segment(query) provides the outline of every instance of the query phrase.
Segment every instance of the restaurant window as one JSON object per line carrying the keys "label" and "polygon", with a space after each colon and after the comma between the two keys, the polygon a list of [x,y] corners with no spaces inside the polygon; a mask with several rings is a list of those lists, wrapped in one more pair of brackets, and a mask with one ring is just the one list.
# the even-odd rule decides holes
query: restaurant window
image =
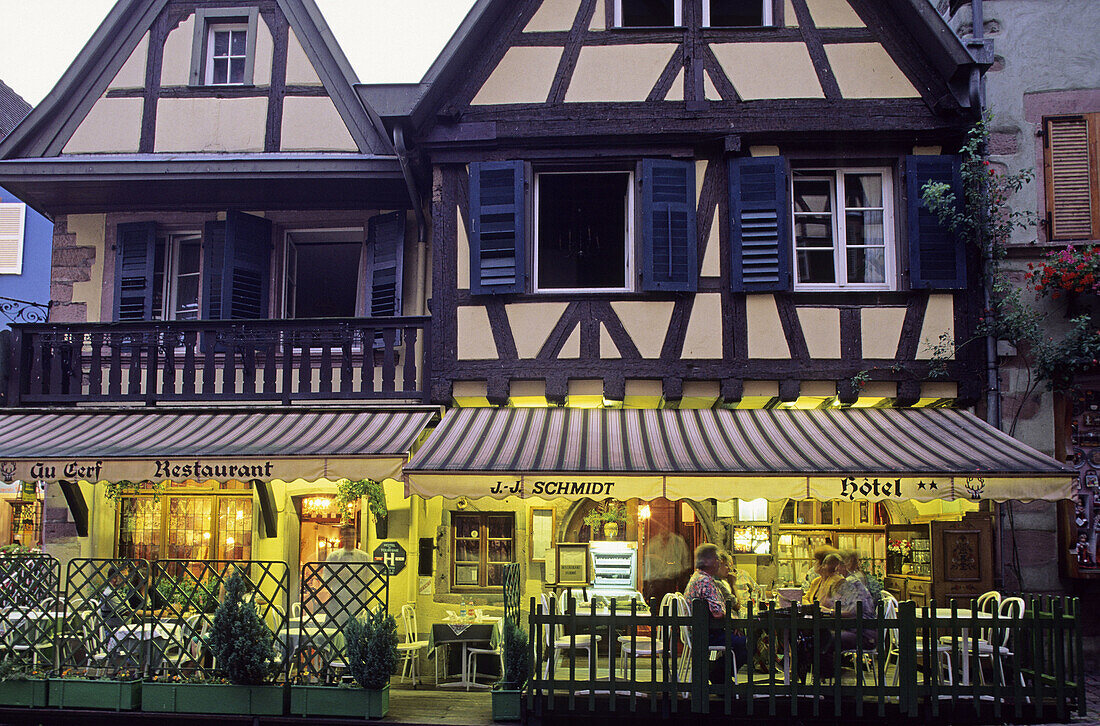
{"label": "restaurant window", "polygon": [[189,495],[164,495],[159,500],[145,495],[122,497],[119,509],[118,558],[199,560],[206,559],[247,560],[251,555],[253,521],[251,496]]}
{"label": "restaurant window", "polygon": [[498,587],[503,585],[503,565],[515,562],[515,521],[513,513],[452,513],[453,549],[453,565],[452,580],[454,589],[464,589]]}
{"label": "restaurant window", "polygon": [[631,254],[633,231],[633,174],[629,172],[544,172],[536,175],[536,236],[535,289],[541,291],[626,291],[632,287]]}
{"label": "restaurant window", "polygon": [[615,0],[615,26],[623,28],[654,28],[673,27],[682,25],[682,0]]}
{"label": "restaurant window", "polygon": [[886,169],[831,169],[827,170],[794,170],[792,177],[795,269],[795,288],[804,290],[825,289],[891,289],[895,288],[893,215],[890,175]]}
{"label": "restaurant window", "polygon": [[760,522],[768,520],[768,500],[761,498],[752,500],[738,500],[737,505],[737,511],[738,521],[743,522]]}

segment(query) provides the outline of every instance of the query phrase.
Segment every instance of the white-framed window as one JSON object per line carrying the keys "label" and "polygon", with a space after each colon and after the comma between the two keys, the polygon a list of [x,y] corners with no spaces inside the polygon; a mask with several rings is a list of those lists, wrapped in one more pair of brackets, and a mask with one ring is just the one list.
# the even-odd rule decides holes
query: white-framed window
{"label": "white-framed window", "polygon": [[615,0],[614,27],[627,28],[650,28],[675,27],[683,25],[683,0]]}
{"label": "white-framed window", "polygon": [[774,0],[703,0],[703,13],[702,26],[707,27],[764,27],[774,25]]}
{"label": "white-framed window", "polygon": [[0,203],[0,274],[22,275],[22,265],[25,230],[26,205],[20,202]]}
{"label": "white-framed window", "polygon": [[196,233],[183,233],[158,237],[155,250],[153,292],[153,313],[160,320],[198,320],[200,316],[200,277],[202,253],[202,237]]}
{"label": "white-framed window", "polygon": [[596,171],[548,171],[535,173],[534,248],[533,280],[535,292],[623,292],[634,288],[633,250],[634,246],[635,173],[627,170],[600,170]]}
{"label": "white-framed window", "polygon": [[211,23],[208,27],[205,85],[242,85],[246,83],[246,71],[248,63],[248,23]]}
{"label": "white-framed window", "polygon": [[896,288],[896,257],[892,181],[890,170],[885,168],[844,168],[840,169],[795,169],[791,180],[795,282],[795,290],[849,289],[860,290],[888,290]]}

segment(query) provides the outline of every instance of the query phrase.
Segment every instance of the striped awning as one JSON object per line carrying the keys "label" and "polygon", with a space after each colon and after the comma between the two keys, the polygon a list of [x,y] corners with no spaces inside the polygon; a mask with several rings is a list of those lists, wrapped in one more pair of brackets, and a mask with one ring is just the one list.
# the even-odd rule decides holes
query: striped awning
{"label": "striped awning", "polygon": [[964,412],[944,409],[730,410],[641,410],[542,408],[466,408],[449,411],[404,469],[408,492],[426,496],[577,498],[768,499],[801,498],[868,500],[942,499],[1057,500],[1070,497],[1074,471]]}
{"label": "striped awning", "polygon": [[69,412],[15,411],[0,413],[0,481],[27,480],[60,481],[196,481],[261,480],[374,479],[399,478],[412,446],[436,413],[435,409],[366,410],[332,409],[279,409],[257,411],[178,409],[121,411],[77,410]]}

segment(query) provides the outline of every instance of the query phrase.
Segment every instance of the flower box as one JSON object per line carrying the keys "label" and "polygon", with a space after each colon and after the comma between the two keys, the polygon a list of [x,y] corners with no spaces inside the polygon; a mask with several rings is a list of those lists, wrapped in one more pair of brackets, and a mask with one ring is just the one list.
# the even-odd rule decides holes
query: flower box
{"label": "flower box", "polygon": [[10,680],[0,682],[0,706],[35,707],[45,707],[47,703],[47,681],[43,679],[28,679],[26,680]]}
{"label": "flower box", "polygon": [[506,721],[517,721],[521,719],[522,690],[515,690],[499,688],[494,688],[491,692],[492,718],[493,722]]}
{"label": "flower box", "polygon": [[284,715],[284,686],[278,685],[241,686],[231,684],[150,682],[145,684],[141,699],[141,710],[146,712],[251,715]]}
{"label": "flower box", "polygon": [[138,680],[115,680],[103,679],[99,680],[85,679],[61,678],[49,679],[48,694],[48,704],[54,707],[100,709],[127,711],[139,709],[141,701],[142,682]]}
{"label": "flower box", "polygon": [[363,718],[382,718],[388,713],[389,699],[389,685],[381,690],[364,689],[357,687],[311,686],[292,686],[290,712],[295,715]]}

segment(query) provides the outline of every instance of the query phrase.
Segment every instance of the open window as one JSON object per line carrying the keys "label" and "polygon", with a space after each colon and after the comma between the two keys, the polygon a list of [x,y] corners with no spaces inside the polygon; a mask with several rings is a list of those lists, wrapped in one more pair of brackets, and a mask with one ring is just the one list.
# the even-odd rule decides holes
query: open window
{"label": "open window", "polygon": [[543,172],[536,175],[535,194],[536,200],[535,291],[625,291],[631,289],[633,279],[631,247],[633,238],[634,173],[626,171]]}
{"label": "open window", "polygon": [[236,8],[200,8],[196,10],[191,66],[191,85],[221,86],[234,85],[251,85],[253,81],[258,20],[258,7],[240,7]]}
{"label": "open window", "polygon": [[202,252],[202,237],[196,233],[158,235],[156,243],[153,294],[153,317],[158,320],[197,320],[199,316],[200,275]]}
{"label": "open window", "polygon": [[683,22],[682,0],[615,0],[615,26],[623,28],[663,28],[681,26]]}
{"label": "open window", "polygon": [[760,27],[767,27],[775,24],[774,15],[774,0],[703,0],[703,26],[717,28]]}
{"label": "open window", "polygon": [[354,317],[363,310],[359,286],[363,262],[364,234],[362,229],[293,231],[287,234],[285,312],[287,318],[317,318]]}

